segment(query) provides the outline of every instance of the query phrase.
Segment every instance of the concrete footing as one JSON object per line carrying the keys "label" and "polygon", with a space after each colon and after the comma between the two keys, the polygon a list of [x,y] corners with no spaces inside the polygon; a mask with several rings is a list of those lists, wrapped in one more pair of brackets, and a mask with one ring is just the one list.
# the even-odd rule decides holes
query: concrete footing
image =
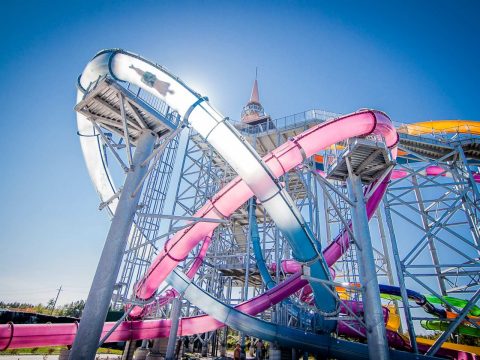
{"label": "concrete footing", "polygon": [[147,356],[149,352],[149,349],[141,347],[136,349],[133,358],[135,360],[146,360]]}
{"label": "concrete footing", "polygon": [[269,359],[272,360],[296,360],[297,358],[296,350],[295,349],[287,348],[270,348],[269,353]]}
{"label": "concrete footing", "polygon": [[153,345],[148,354],[146,358],[146,360],[164,360],[166,352],[167,352],[168,338],[158,338],[160,339],[155,339]]}
{"label": "concrete footing", "polygon": [[157,353],[151,353],[151,352],[147,355],[146,360],[165,360],[165,358],[163,354]]}
{"label": "concrete footing", "polygon": [[125,346],[124,351],[122,355],[122,360],[133,360],[134,354],[137,347],[137,342],[135,341],[127,341]]}
{"label": "concrete footing", "polygon": [[71,350],[67,349],[61,349],[60,352],[59,356],[59,360],[68,360],[69,356]]}

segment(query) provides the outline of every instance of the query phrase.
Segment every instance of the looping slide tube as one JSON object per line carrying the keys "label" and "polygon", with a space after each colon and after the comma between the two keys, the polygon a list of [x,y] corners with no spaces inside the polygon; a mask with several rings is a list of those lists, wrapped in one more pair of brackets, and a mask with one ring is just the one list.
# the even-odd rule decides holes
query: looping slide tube
{"label": "looping slide tube", "polygon": [[[349,246],[347,231],[343,232],[322,254],[310,230],[289,196],[276,179],[317,152],[350,137],[362,137],[373,133],[382,135],[395,158],[398,137],[392,124],[386,115],[378,111],[364,110],[317,125],[290,140],[261,159],[240,134],[206,101],[199,102],[200,96],[164,69],[135,55],[119,50],[106,50],[98,54],[87,66],[79,81],[79,100],[83,95],[83,90],[99,77],[108,75],[120,81],[127,81],[159,97],[184,116],[188,113],[189,124],[212,145],[238,173],[239,177],[233,180],[197,212],[194,216],[214,218],[227,217],[254,195],[259,199],[291,245],[295,259],[310,266],[312,276],[327,280],[330,276],[328,266],[332,265]],[[223,321],[214,320],[208,316],[182,319],[179,333],[183,335],[201,332],[221,326],[223,322],[238,329],[253,326],[260,320],[247,316],[260,312],[302,288],[307,282],[297,273],[265,293],[238,306],[238,311],[247,313],[239,316],[246,322],[230,322],[238,316],[221,317],[222,308],[233,315],[237,310],[226,310],[219,301],[210,302],[210,306],[203,307],[207,294],[198,297],[199,306]],[[156,290],[178,264],[175,259],[182,259],[206,236],[212,233],[218,224],[197,222],[190,227],[176,234],[153,262],[146,275],[136,287],[136,296],[140,299],[147,299],[155,295]],[[109,199],[114,189],[98,148],[98,137],[81,137],[82,148],[90,175],[102,200]],[[109,340],[157,337],[162,336],[160,329],[169,328],[169,320],[124,322],[112,335]],[[312,284],[317,308],[324,313],[334,313],[338,310],[335,298],[320,284]],[[388,175],[367,202],[367,214],[372,215],[385,192],[388,180]],[[268,334],[272,326],[280,329],[276,324],[257,327],[258,336],[273,341],[284,339],[288,331],[284,329]],[[358,355],[362,352],[366,357],[366,348],[362,345],[344,342],[344,348],[332,353],[341,357],[352,347],[360,349],[349,353]],[[95,132],[89,120],[78,114],[79,132],[87,134]],[[74,332],[71,328],[63,335],[56,333],[56,341],[72,341]],[[292,340],[292,346],[305,347],[305,335],[302,331],[302,339]],[[42,326],[36,325],[36,329],[42,328],[52,335],[57,328],[52,325]],[[323,344],[331,350],[342,341],[333,340]],[[321,338],[313,334],[309,334],[317,349]],[[335,321],[328,321],[324,330],[331,331],[335,326]],[[0,341],[6,333],[4,328],[0,326]],[[151,81],[145,81],[142,75],[147,73]],[[114,211],[115,203],[111,203],[110,211]],[[191,281],[182,274],[182,281]],[[37,335],[30,332],[32,339]],[[112,324],[106,324],[107,330]]]}
{"label": "looping slide tube", "polygon": [[[202,244],[198,254],[195,258],[193,262],[190,267],[186,273],[186,275],[189,279],[193,279],[196,273],[202,264],[207,252],[211,242],[212,238],[212,233],[211,235],[206,236]],[[147,315],[152,308],[165,306],[167,304],[174,298],[179,294],[175,289],[170,289],[165,292],[165,295],[159,296],[153,303],[149,303],[143,307],[142,317]]]}
{"label": "looping slide tube", "polygon": [[[289,195],[276,180],[276,176],[249,144],[228,121],[205,100],[178,79],[163,69],[135,55],[119,50],[100,52],[87,66],[80,79],[80,87],[85,89],[100,76],[109,75],[118,80],[132,83],[162,99],[183,117],[188,114],[188,123],[214,147],[217,152],[228,162],[262,203],[290,244],[295,258],[311,268],[311,274],[319,278],[329,279],[329,272],[313,235]],[[330,292],[319,284],[311,284],[318,301],[317,306],[326,313],[335,313],[337,304]],[[173,241],[167,244],[156,265],[161,264],[167,275],[176,265],[177,260],[185,257],[174,254],[177,249]],[[153,296],[158,286],[145,287],[143,281],[137,289],[137,297],[144,300]],[[303,139],[299,137],[293,145],[299,150],[304,150],[308,143],[302,144]],[[80,117],[83,131],[88,131],[87,119]],[[110,190],[103,179],[102,187]],[[149,74],[148,79],[154,81],[145,81],[145,74]],[[91,175],[97,176],[96,172],[89,169]],[[159,280],[164,281],[165,273]],[[294,151],[293,156],[299,156]]]}
{"label": "looping slide tube", "polygon": [[[323,335],[308,333],[301,330],[264,321],[246,314],[221,302],[205,292],[194,284],[182,273],[176,269],[167,277],[167,281],[174,287],[180,291],[187,300],[194,302],[198,307],[204,311],[208,311],[214,317],[220,321],[237,330],[246,332],[252,336],[257,337],[273,342],[277,342],[288,347],[295,347],[299,346],[303,349],[335,358],[348,359],[368,359],[368,348],[363,344],[332,338],[327,335]],[[390,350],[390,359],[435,359],[436,358],[400,351]],[[396,338],[395,333],[390,335],[389,331],[389,338]],[[395,345],[403,342],[401,341],[396,341]]]}
{"label": "looping slide tube", "polygon": [[[71,328],[65,334],[65,329],[58,328],[54,325],[33,325],[33,329],[20,325],[21,334],[19,340],[11,347],[21,347],[30,346],[34,343],[38,346],[53,344],[60,345],[71,344],[76,330]],[[306,285],[306,281],[301,279],[299,274],[295,274],[281,284],[261,295],[246,302],[238,309],[253,315],[266,309],[282,299],[286,298]],[[229,206],[232,212],[246,201],[253,195],[241,180],[237,178],[224,188],[219,195],[215,196],[211,203],[204,206],[207,210],[201,209],[197,215],[204,216],[219,216],[213,211],[212,202],[223,210]],[[152,337],[148,329],[155,333],[154,337],[162,336],[163,332],[158,329],[164,329],[169,324],[169,320],[161,320],[157,321],[146,321],[144,327],[142,321],[126,322],[114,332],[108,341],[120,341],[117,339],[138,339]],[[182,320],[181,334],[186,335],[206,331],[215,326],[219,327],[223,325],[207,316]],[[348,247],[349,243],[347,233],[345,232],[338,236],[336,240],[324,252],[328,265],[332,265]],[[374,212],[386,189],[388,180],[386,178],[367,202],[367,212],[370,218]],[[206,235],[210,233],[216,227],[215,223],[206,233],[202,233],[202,229],[197,223],[190,228],[199,231],[187,231],[183,233],[192,237],[189,239],[197,242],[192,247]],[[7,339],[7,329],[0,327],[0,340]],[[21,340],[23,336],[30,339],[28,343]],[[105,332],[114,324],[106,324]],[[347,118],[347,120],[357,117],[356,113]],[[222,198],[229,200],[222,203],[217,200]],[[211,226],[211,223],[205,223],[201,225]],[[38,337],[39,331],[45,335]],[[189,237],[182,236],[183,241]],[[128,334],[125,329],[130,329]],[[303,346],[300,342],[297,346]]]}
{"label": "looping slide tube", "polygon": [[[387,145],[392,146],[392,151],[395,155],[397,137],[395,131],[389,120],[383,113],[371,111],[364,111],[353,114],[321,124],[308,130],[302,134],[284,144],[263,158],[265,163],[271,170],[275,176],[279,177],[303,161],[302,151],[297,148],[300,144],[306,156],[310,156],[333,143],[343,140],[348,132],[355,136],[363,136],[373,132],[382,134],[387,140]],[[248,200],[253,194],[246,184],[240,178],[236,178],[227,185],[205,205],[196,212],[195,216],[219,218],[218,212],[226,217],[230,216],[234,211]],[[146,299],[152,296],[159,285],[177,264],[176,262],[162,252],[154,261],[137,288],[137,298]],[[174,258],[182,258],[195,246],[206,231],[212,231],[217,225],[213,223],[196,223],[191,227],[177,233],[169,243],[170,245],[169,251]],[[348,237],[346,233],[341,235],[341,240],[331,243],[328,257],[325,257],[327,265],[332,265],[342,254],[348,243]],[[367,212],[371,217],[384,193],[388,180],[388,176],[370,198],[367,205]],[[330,278],[328,269],[325,276],[319,277],[325,279]]]}
{"label": "looping slide tube", "polygon": [[[116,79],[130,82],[163,99],[182,116],[188,115],[189,124],[212,145],[238,173],[249,189],[241,203],[226,209],[221,208],[221,197],[213,199],[209,211],[227,216],[250,197],[252,191],[263,204],[267,211],[290,243],[295,258],[309,266],[312,276],[329,280],[329,270],[319,250],[311,232],[290,197],[278,182],[276,178],[322,149],[353,136],[364,136],[373,133],[381,134],[386,140],[388,146],[395,150],[398,136],[391,122],[383,113],[376,111],[363,111],[316,126],[284,144],[262,160],[235,128],[206,101],[194,92],[178,79],[163,69],[134,55],[118,50],[101,52],[88,64],[80,80],[80,85],[84,88],[100,76],[109,74]],[[159,255],[137,287],[136,296],[144,300],[153,296],[159,285],[178,263],[177,259],[183,259],[205,234],[197,235],[187,247],[186,241],[182,241],[182,246],[177,246],[184,235],[193,232],[194,225],[173,238]],[[337,305],[334,297],[320,284],[312,283],[317,308],[325,314],[335,314]],[[145,81],[141,75],[149,73],[149,79],[155,78],[154,83]],[[215,226],[201,224],[203,230],[212,231]],[[132,316],[138,315],[138,310],[133,309]],[[271,168],[267,163],[274,158]],[[157,82],[163,86],[156,86]]]}

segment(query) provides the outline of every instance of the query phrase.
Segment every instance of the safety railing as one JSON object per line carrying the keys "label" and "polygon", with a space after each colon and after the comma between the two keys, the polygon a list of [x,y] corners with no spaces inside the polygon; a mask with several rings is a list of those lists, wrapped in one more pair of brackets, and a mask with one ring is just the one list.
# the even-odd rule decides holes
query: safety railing
{"label": "safety railing", "polygon": [[319,123],[340,116],[340,114],[326,111],[324,110],[313,109],[307,111],[283,117],[275,119],[268,118],[263,122],[254,125],[233,121],[236,127],[243,133],[249,135],[254,135],[271,131],[274,132],[280,130],[286,130],[304,126],[305,127],[314,123]]}
{"label": "safety railing", "polygon": [[84,96],[91,92],[95,90],[100,83],[104,80],[109,82],[113,82],[118,85],[127,92],[134,98],[138,99],[166,118],[176,126],[177,126],[180,120],[180,117],[166,102],[135,85],[125,81],[117,81],[108,75],[104,75],[96,80],[91,82],[87,88]]}
{"label": "safety railing", "polygon": [[400,136],[404,135],[439,140],[437,141],[449,142],[453,140],[458,140],[476,137],[480,134],[480,122],[466,121],[446,120],[444,121],[434,121],[418,123],[411,123],[413,124],[406,123],[394,122],[395,125]]}

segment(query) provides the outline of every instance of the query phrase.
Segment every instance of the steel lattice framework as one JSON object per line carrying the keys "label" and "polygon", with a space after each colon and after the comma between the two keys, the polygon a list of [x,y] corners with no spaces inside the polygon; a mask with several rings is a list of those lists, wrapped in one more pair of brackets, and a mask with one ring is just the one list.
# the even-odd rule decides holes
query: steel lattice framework
{"label": "steel lattice framework", "polygon": [[[472,174],[480,158],[477,136],[455,133],[410,134],[404,130],[400,135],[398,163],[394,163],[383,139],[371,138],[349,140],[310,157],[278,179],[288,192],[323,248],[329,245],[340,232],[348,232],[351,245],[334,267],[336,279],[332,286],[344,286],[349,300],[361,301],[367,290],[358,284],[362,282],[359,254],[360,241],[349,224],[355,211],[353,185],[348,182],[353,173],[366,183],[385,178],[394,167],[402,176],[391,181],[381,207],[374,213],[369,228],[378,283],[400,286],[401,298],[383,302],[395,313],[402,313],[400,329],[408,333],[413,350],[418,351],[416,336],[420,322],[434,319],[410,305],[406,288],[438,296],[445,308],[457,311],[459,316],[453,319],[439,319],[450,324],[428,353],[433,355],[463,320],[480,295],[478,285],[479,277],[480,229],[479,225],[480,197],[478,187]],[[118,84],[109,78],[97,80],[88,91],[94,91],[105,82],[116,90],[114,98],[97,95],[97,102],[127,123],[127,117],[136,118],[139,123],[155,110],[155,115],[175,124],[169,134],[158,138],[147,174],[143,180],[143,191],[134,219],[112,301],[113,307],[119,309],[131,305],[133,289],[150,264],[154,256],[175,233],[202,219],[195,218],[195,212],[237,175],[224,159],[194,130],[187,127],[166,104],[128,83]],[[227,219],[223,220],[212,234],[207,254],[194,278],[195,284],[224,303],[234,305],[267,291],[257,265],[252,244],[252,220],[257,224],[263,258],[270,267],[273,281],[279,282],[289,275],[283,271],[282,261],[292,259],[292,250],[262,205],[254,199],[245,204]],[[231,122],[262,157],[293,137],[313,126],[340,115],[318,109],[275,120],[266,117],[259,125]],[[312,316],[314,309],[309,303],[298,300],[304,296],[302,292],[256,316],[265,320],[311,332],[317,331]],[[97,114],[90,119],[97,121],[98,140],[105,158],[110,151],[126,172],[131,164],[131,144],[116,135],[110,126],[111,118]],[[194,304],[185,299],[163,296],[165,287],[159,290],[148,306],[147,318],[171,317],[173,324],[177,318],[204,314]],[[228,331],[223,329],[189,338],[190,349],[198,339],[204,353],[217,350],[219,342],[225,344]],[[346,315],[330,315],[326,320],[358,321],[353,329],[360,334],[365,330],[365,321],[349,309]],[[180,268],[188,270],[203,247],[201,242],[180,264]],[[469,300],[462,311],[450,304],[447,296],[453,294]],[[122,192],[120,188],[112,198],[102,203],[99,208],[108,208]],[[154,346],[157,351],[165,350],[166,341],[157,341]],[[335,294],[340,302],[348,308],[344,297]],[[173,349],[176,339],[170,336],[169,348]],[[427,172],[433,166],[440,170],[433,174]],[[467,319],[473,327],[479,328],[478,323]]]}

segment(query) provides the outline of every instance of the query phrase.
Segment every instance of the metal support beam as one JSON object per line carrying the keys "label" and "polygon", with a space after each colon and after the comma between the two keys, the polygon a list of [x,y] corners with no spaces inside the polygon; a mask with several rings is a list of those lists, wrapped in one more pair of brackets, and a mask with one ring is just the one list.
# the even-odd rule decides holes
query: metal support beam
{"label": "metal support beam", "polygon": [[396,237],[390,211],[390,206],[385,203],[384,207],[387,226],[389,230],[389,234],[392,247],[392,252],[394,259],[403,305],[404,312],[411,345],[414,352],[418,354],[418,345],[416,341],[416,336],[411,314],[405,281],[402,264],[400,258]]}
{"label": "metal support beam", "polygon": [[181,314],[181,308],[182,302],[180,298],[174,298],[170,317],[171,321],[171,326],[169,335],[168,340],[166,355],[165,360],[175,360],[175,351],[177,339],[177,335],[179,323],[179,321]]}
{"label": "metal support beam", "polygon": [[120,109],[121,113],[123,130],[124,134],[124,138],[126,146],[126,152],[128,161],[130,166],[130,170],[132,170],[132,166],[133,164],[132,159],[132,155],[130,141],[130,133],[129,135],[127,120],[124,107],[124,100],[123,96],[120,92],[116,95],[118,95],[120,104]]}
{"label": "metal support beam", "polygon": [[200,217],[184,216],[171,215],[163,214],[139,214],[139,218],[145,217],[150,218],[168,219],[173,220],[181,220],[190,221],[194,223],[199,222],[217,223],[222,224],[228,224],[229,222],[230,221],[224,219],[204,218]]}
{"label": "metal support beam", "polygon": [[245,269],[245,282],[244,297],[244,301],[248,300],[249,296],[248,292],[249,288],[250,265],[250,257],[251,237],[251,233],[252,221],[257,221],[255,220],[257,219],[250,215],[253,213],[253,202],[256,199],[252,198],[249,201],[249,223],[246,244]]}
{"label": "metal support beam", "polygon": [[[369,355],[371,359],[389,359],[389,350],[383,316],[383,312],[381,303],[373,251],[366,210],[361,178],[353,173],[350,166],[348,166],[349,170],[349,176],[347,179],[347,184],[350,201],[355,205],[351,208],[352,216],[352,224],[356,240],[360,243],[361,248],[357,249],[358,262],[360,281],[362,285],[362,298],[364,305],[364,314],[367,327],[367,336]],[[349,158],[346,164],[350,165]]]}
{"label": "metal support beam", "polygon": [[[440,289],[443,296],[447,295],[445,280],[441,273],[441,269],[437,266],[440,264],[436,247],[433,236],[429,235],[427,238],[429,248],[433,264],[435,265],[435,270],[437,273],[437,281]],[[412,179],[413,189],[415,193],[416,198],[418,202],[418,206],[421,217],[422,223],[426,233],[430,233],[430,226],[428,222],[427,213],[424,204],[422,195],[420,191],[419,186],[416,175],[412,175]]]}
{"label": "metal support beam", "polygon": [[458,316],[455,320],[451,322],[445,332],[440,336],[426,353],[425,355],[434,356],[441,346],[444,343],[457,327],[465,318],[476,303],[480,297],[480,290],[479,288],[467,304],[458,315]]}
{"label": "metal support beam", "polygon": [[140,192],[133,198],[132,193],[148,168],[139,166],[152,151],[156,135],[148,130],[144,130],[139,137],[134,157],[132,161],[134,166],[133,171],[128,173],[123,188],[107,237],[92,284],[78,330],[69,359],[74,360],[94,359],[114,288],[133,220],[140,196]]}

